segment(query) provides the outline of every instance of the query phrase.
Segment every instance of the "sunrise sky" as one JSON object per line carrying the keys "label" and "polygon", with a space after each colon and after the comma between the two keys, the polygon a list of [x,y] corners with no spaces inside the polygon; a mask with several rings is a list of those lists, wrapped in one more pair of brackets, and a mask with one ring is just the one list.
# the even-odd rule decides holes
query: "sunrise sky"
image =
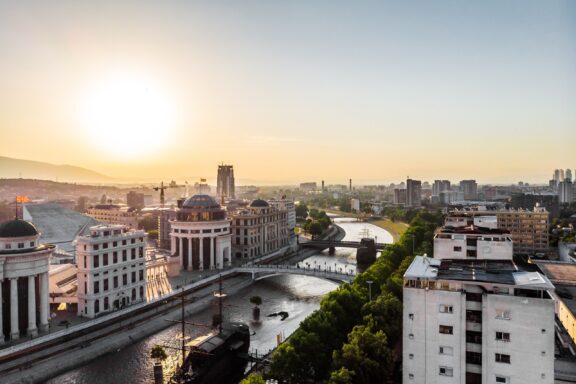
{"label": "sunrise sky", "polygon": [[576,1],[533,0],[503,1],[337,1],[333,0],[127,1],[0,1],[0,156],[82,166],[118,178],[136,178],[205,176],[214,179],[218,162],[234,164],[237,178],[268,183],[320,180],[345,183],[349,177],[365,183],[399,181],[409,175],[421,180],[475,178],[482,182],[528,181],[546,183],[555,168],[576,168]]}

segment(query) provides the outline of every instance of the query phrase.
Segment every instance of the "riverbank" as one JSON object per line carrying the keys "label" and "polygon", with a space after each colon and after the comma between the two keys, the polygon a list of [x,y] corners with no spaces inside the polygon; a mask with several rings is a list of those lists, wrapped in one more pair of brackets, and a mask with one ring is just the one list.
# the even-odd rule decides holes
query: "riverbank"
{"label": "riverbank", "polygon": [[389,232],[393,236],[394,242],[397,242],[405,231],[408,229],[409,225],[403,222],[393,221],[387,218],[386,218],[376,220],[368,222],[379,227]]}

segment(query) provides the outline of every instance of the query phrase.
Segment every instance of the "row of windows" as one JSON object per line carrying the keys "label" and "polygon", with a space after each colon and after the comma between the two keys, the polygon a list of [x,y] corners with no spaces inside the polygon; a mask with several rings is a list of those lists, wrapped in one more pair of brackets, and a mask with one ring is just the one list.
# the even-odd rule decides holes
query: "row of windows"
{"label": "row of windows", "polygon": [[[25,248],[25,243],[23,242],[19,242],[21,243],[17,243],[17,249],[21,249]],[[4,249],[12,249],[12,243],[6,243],[4,247]],[[35,245],[35,241],[34,243],[33,241],[29,243],[29,247],[34,247]]]}
{"label": "row of windows", "polygon": [[[116,247],[119,245],[119,241],[114,241],[112,242],[106,242],[98,244],[93,244],[92,249],[95,250],[99,250],[101,245],[102,249],[106,249],[110,247]],[[143,242],[144,238],[142,237],[138,237],[140,238],[134,238],[130,239],[130,244],[135,244],[137,240],[139,242]],[[123,245],[124,246],[128,244],[128,240],[125,239],[121,241],[121,245]],[[84,245],[84,250],[86,250],[88,246]]]}
{"label": "row of windows", "polygon": [[228,232],[228,228],[217,228],[213,230],[211,229],[194,230],[180,229],[174,229],[174,233],[182,233],[186,234],[190,233],[190,234],[211,233],[226,233]]}
{"label": "row of windows", "polygon": [[[102,282],[103,293],[109,290],[109,282],[111,279],[104,279],[100,281],[93,281],[93,293],[96,294],[100,293],[100,282]],[[139,281],[144,281],[144,270],[138,271],[138,281],[137,277],[136,271],[131,272],[131,283],[135,283]],[[115,276],[112,278],[112,285],[113,289],[117,289],[119,286],[119,276]],[[129,284],[128,279],[128,274],[122,274],[122,283],[124,286]],[[85,287],[85,292],[87,292],[87,282],[85,282]]]}
{"label": "row of windows", "polygon": [[[102,260],[102,266],[106,266],[115,264],[119,262],[118,252],[114,251],[110,260],[108,252],[101,255],[93,255],[92,260],[93,268],[100,268],[100,260]],[[137,257],[140,258],[144,258],[144,248],[139,246],[137,254],[137,248],[130,249],[130,259],[134,261]],[[122,250],[121,262],[126,262],[128,259],[128,254],[126,249]],[[87,262],[87,258],[88,257],[84,256],[84,265],[87,269],[88,265]],[[102,256],[102,258],[99,257]]]}
{"label": "row of windows", "polygon": [[[107,312],[110,308],[109,298],[107,297],[102,298],[103,304],[103,310]],[[101,300],[97,299],[94,302],[94,311],[97,315],[100,311],[100,301]],[[145,299],[144,292],[144,287],[140,287],[139,291],[140,295],[140,299],[143,300]],[[135,287],[132,291],[131,296],[131,300],[134,301],[137,299],[136,295],[136,291]],[[120,307],[121,305],[119,301],[120,300],[116,300],[115,305],[116,309]]]}

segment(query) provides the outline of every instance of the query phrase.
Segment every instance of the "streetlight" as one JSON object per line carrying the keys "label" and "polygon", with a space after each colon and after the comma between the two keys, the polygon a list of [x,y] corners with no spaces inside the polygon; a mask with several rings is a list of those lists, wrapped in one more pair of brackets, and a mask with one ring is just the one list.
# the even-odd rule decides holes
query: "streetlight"
{"label": "streetlight", "polygon": [[371,301],[371,288],[373,281],[370,280],[365,282],[368,284],[369,288],[369,301]]}

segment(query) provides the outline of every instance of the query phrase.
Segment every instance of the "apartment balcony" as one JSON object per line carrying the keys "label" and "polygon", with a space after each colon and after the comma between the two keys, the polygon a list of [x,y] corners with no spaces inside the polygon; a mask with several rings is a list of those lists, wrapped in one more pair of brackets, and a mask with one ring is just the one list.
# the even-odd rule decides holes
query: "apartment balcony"
{"label": "apartment balcony", "polygon": [[480,344],[473,343],[467,342],[466,345],[466,351],[478,353],[482,353],[482,345]]}
{"label": "apartment balcony", "polygon": [[469,373],[478,374],[482,374],[482,366],[480,365],[467,363],[466,366],[466,372]]}
{"label": "apartment balcony", "polygon": [[481,332],[482,330],[482,324],[480,323],[471,322],[467,321],[466,324],[466,331]]}
{"label": "apartment balcony", "polygon": [[482,302],[474,301],[466,301],[466,310],[481,311],[482,311]]}

